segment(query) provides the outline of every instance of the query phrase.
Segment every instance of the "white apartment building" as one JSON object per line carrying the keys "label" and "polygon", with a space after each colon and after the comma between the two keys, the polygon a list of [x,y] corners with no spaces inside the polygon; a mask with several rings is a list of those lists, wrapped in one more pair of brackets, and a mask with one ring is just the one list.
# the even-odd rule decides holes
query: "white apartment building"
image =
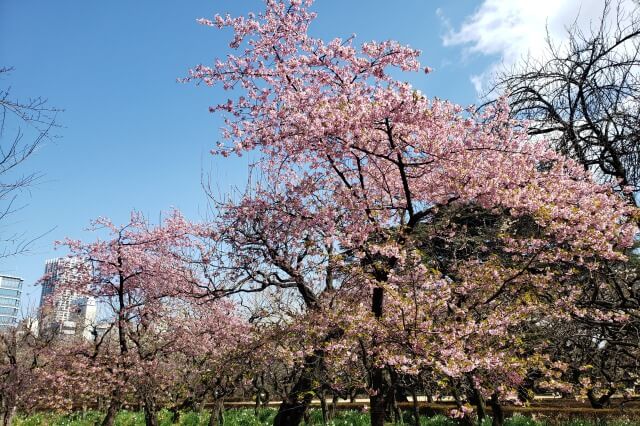
{"label": "white apartment building", "polygon": [[66,287],[74,281],[87,282],[90,277],[81,260],[76,258],[59,258],[46,261],[45,268],[45,277],[43,281],[40,308],[41,321],[40,326],[41,330],[48,329],[55,329],[63,335],[74,336],[82,336],[87,339],[91,339],[91,330],[96,318],[97,308],[95,298],[83,294]]}

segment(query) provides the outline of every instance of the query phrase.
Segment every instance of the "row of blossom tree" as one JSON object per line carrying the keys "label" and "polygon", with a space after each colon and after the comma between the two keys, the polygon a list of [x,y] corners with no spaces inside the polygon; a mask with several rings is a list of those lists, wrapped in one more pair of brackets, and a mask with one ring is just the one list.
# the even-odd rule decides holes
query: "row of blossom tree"
{"label": "row of blossom tree", "polygon": [[229,395],[282,400],[275,425],[298,425],[314,397],[321,399],[325,421],[332,413],[326,399],[365,394],[370,398],[372,426],[402,415],[395,404],[409,395],[453,396],[458,408],[451,413],[468,421],[486,416],[485,400],[490,403],[495,424],[502,423],[501,403],[530,400],[534,392],[551,391],[589,398],[594,406],[603,406],[614,393],[636,382],[638,351],[633,335],[640,317],[637,305],[614,303],[638,289],[630,260],[639,212],[609,186],[595,183],[582,166],[554,152],[544,141],[531,141],[522,123],[513,122],[503,101],[480,112],[424,96],[410,85],[391,76],[391,70],[419,71],[418,51],[391,41],[356,44],[354,38],[326,41],[310,36],[307,30],[315,16],[308,8],[311,2],[266,0],[266,10],[256,15],[202,19],[201,24],[232,29],[235,54],[194,69],[187,80],[225,87],[234,98],[210,108],[226,114],[225,140],[216,152],[224,156],[257,150],[262,155],[256,165],[264,179],[238,201],[217,204],[218,217],[207,223],[192,224],[176,212],[156,227],[137,214],[123,227],[98,219],[95,227],[107,229],[109,237],[88,244],[71,240],[64,242],[88,270],[69,286],[97,297],[113,311],[108,329],[89,342],[72,342],[16,330],[3,338],[1,409],[7,419],[15,409],[71,409],[100,402],[105,410],[104,425],[111,425],[118,410],[127,403],[143,406],[148,425],[156,425],[158,408],[187,409],[215,402],[210,424],[222,422],[222,401]]}

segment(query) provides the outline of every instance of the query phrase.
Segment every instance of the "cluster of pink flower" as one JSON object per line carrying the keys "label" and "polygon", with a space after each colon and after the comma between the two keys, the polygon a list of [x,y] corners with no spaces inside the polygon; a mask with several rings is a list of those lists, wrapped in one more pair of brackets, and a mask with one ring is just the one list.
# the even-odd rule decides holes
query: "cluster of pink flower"
{"label": "cluster of pink flower", "polygon": [[[428,375],[441,393],[467,382],[485,397],[510,398],[531,372],[559,379],[563,371],[545,350],[548,340],[536,338],[546,328],[586,312],[579,302],[587,286],[579,286],[585,275],[611,262],[622,262],[635,234],[637,212],[607,186],[595,184],[583,167],[552,151],[544,141],[531,141],[524,125],[511,119],[504,99],[480,112],[439,100],[429,100],[407,83],[393,78],[388,70],[419,71],[418,51],[392,41],[355,44],[354,38],[326,41],[310,36],[307,30],[315,15],[299,2],[268,1],[265,13],[248,18],[216,18],[215,26],[234,30],[233,48],[241,53],[216,60],[213,67],[197,66],[188,79],[229,88],[238,98],[213,107],[211,111],[228,111],[224,135],[229,143],[223,154],[259,149],[263,182],[239,203],[226,205],[218,227],[226,230],[225,245],[231,249],[219,260],[244,279],[261,288],[297,288],[305,304],[302,313],[288,313],[298,340],[304,340],[305,356],[321,356],[337,387],[353,386],[367,388],[372,396],[372,416],[385,399],[383,370],[404,376]],[[566,393],[567,386],[561,379],[544,382]],[[600,313],[601,319],[625,321],[619,313]]]}
{"label": "cluster of pink flower", "polygon": [[[372,425],[381,424],[393,388],[436,395],[453,395],[459,405],[453,416],[466,416],[472,411],[467,401],[491,398],[493,403],[517,399],[519,390],[542,386],[565,393],[580,394],[580,388],[566,380],[568,368],[550,338],[558,326],[577,317],[624,323],[624,313],[592,309],[582,303],[589,282],[600,270],[625,261],[625,251],[632,245],[638,213],[607,186],[600,185],[580,166],[549,149],[544,141],[530,141],[522,124],[512,120],[504,100],[481,112],[436,99],[430,100],[407,83],[393,78],[389,70],[420,71],[419,51],[392,41],[355,44],[354,37],[326,42],[307,33],[315,14],[309,11],[310,2],[266,0],[266,11],[246,17],[217,16],[199,23],[235,32],[230,47],[240,53],[194,68],[187,79],[230,89],[234,97],[209,109],[226,115],[225,144],[213,151],[225,156],[258,149],[261,181],[238,201],[219,203],[217,217],[207,224],[191,224],[176,212],[155,228],[137,214],[123,228],[101,219],[95,225],[110,232],[110,238],[89,244],[67,240],[72,253],[94,265],[90,287],[79,281],[75,290],[89,291],[112,307],[113,344],[87,344],[42,377],[60,384],[58,395],[78,396],[77,390],[96,389],[117,408],[132,393],[153,410],[159,401],[180,400],[178,389],[187,389],[190,400],[223,397],[246,385],[262,396],[269,376],[277,389],[288,389],[276,424],[297,424],[312,393],[346,396],[359,391],[370,395]],[[96,372],[89,382],[84,367]],[[240,314],[235,302],[247,309]]]}

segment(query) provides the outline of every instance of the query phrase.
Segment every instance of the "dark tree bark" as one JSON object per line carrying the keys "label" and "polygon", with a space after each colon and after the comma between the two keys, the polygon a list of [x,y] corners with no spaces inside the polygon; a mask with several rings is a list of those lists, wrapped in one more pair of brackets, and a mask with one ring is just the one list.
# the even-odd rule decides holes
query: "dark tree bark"
{"label": "dark tree bark", "polygon": [[[280,406],[279,410],[274,420],[274,426],[297,426],[304,419],[314,395],[318,390],[314,382],[321,382],[323,379],[323,372],[325,371],[324,358],[325,354],[323,350],[317,349],[312,354],[305,357],[301,373],[296,383]],[[335,328],[328,333],[324,338],[324,343],[340,338],[344,333],[343,329]]]}
{"label": "dark tree bark", "polygon": [[214,405],[211,411],[209,422],[209,426],[220,426],[224,425],[224,400],[221,398],[214,400]]}
{"label": "dark tree bark", "polygon": [[153,396],[147,393],[144,397],[143,406],[145,418],[145,426],[158,426],[157,410],[155,400]]}
{"label": "dark tree bark", "polygon": [[277,414],[274,420],[274,426],[296,426],[301,423],[313,397],[313,380],[317,375],[317,370],[320,364],[323,355],[322,351],[315,351],[312,355],[308,355],[305,359],[300,376],[290,392],[280,406]]}
{"label": "dark tree bark", "polygon": [[321,404],[322,416],[323,425],[326,425],[329,419],[328,418],[328,408],[325,391],[323,389],[320,394],[320,400]]}
{"label": "dark tree bark", "polygon": [[[453,385],[452,388],[452,394],[453,396],[458,409],[462,411],[464,404],[464,402],[461,397],[460,392],[457,386],[458,385]],[[467,415],[466,415],[460,419],[460,423],[465,426],[473,426],[473,422],[471,418]]]}
{"label": "dark tree bark", "polygon": [[505,418],[504,412],[501,404],[499,400],[499,395],[495,392],[491,395],[490,403],[491,407],[493,416],[492,422],[492,426],[503,426]]}
{"label": "dark tree bark", "polygon": [[114,426],[115,418],[119,410],[121,405],[119,399],[119,394],[118,397],[114,398],[110,403],[104,418],[101,424],[103,426]]}
{"label": "dark tree bark", "polygon": [[486,416],[486,406],[485,401],[483,396],[477,387],[476,387],[472,377],[469,377],[469,381],[471,386],[472,395],[471,396],[471,401],[476,407],[478,419],[478,422],[480,425]]}
{"label": "dark tree bark", "polygon": [[387,408],[386,413],[386,418],[393,421],[395,423],[403,423],[402,412],[398,406],[398,401],[405,402],[409,401],[405,391],[401,385],[399,376],[394,369],[389,367],[388,370],[390,381],[390,386],[388,387],[386,405]]}
{"label": "dark tree bark", "polygon": [[255,398],[254,415],[257,417],[259,414],[259,410],[261,407],[261,395],[258,391]]}
{"label": "dark tree bark", "polygon": [[420,426],[419,404],[418,401],[417,393],[414,388],[411,388],[412,406],[412,410],[414,426]]}
{"label": "dark tree bark", "polygon": [[[372,367],[371,378],[371,389],[372,393],[370,397],[371,415],[371,426],[384,426],[385,418],[385,389],[384,366],[378,366],[374,360]],[[382,287],[377,287],[373,289],[372,300],[372,311],[376,319],[380,319],[383,313],[384,291]],[[377,347],[378,343],[374,335],[373,348]]]}
{"label": "dark tree bark", "polygon": [[12,406],[2,406],[2,412],[0,413],[2,420],[2,426],[11,426],[13,421],[14,415],[15,417],[16,408],[15,406],[11,407]]}
{"label": "dark tree bark", "polygon": [[332,401],[329,407],[329,414],[328,416],[329,420],[335,418],[335,414],[337,407],[339,397],[336,393],[332,393]]}
{"label": "dark tree bark", "polygon": [[180,411],[177,410],[177,407],[174,406],[169,409],[169,411],[171,415],[171,423],[174,424],[178,424],[180,419]]}
{"label": "dark tree bark", "polygon": [[15,402],[13,396],[15,395],[0,395],[0,418],[2,421],[2,426],[10,426],[15,412]]}
{"label": "dark tree bark", "polygon": [[598,397],[595,394],[591,388],[587,393],[587,396],[589,401],[592,408],[597,409],[601,409],[609,406],[611,398],[615,392],[615,388],[610,388],[606,393]]}

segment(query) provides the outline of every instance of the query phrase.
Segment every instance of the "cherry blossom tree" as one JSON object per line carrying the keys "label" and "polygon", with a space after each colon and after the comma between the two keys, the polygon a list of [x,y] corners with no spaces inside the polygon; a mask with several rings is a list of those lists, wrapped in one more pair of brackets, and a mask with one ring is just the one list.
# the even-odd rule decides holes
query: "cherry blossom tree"
{"label": "cherry blossom tree", "polygon": [[[230,296],[246,298],[260,293],[262,301],[271,305],[265,311],[269,321],[280,323],[283,327],[275,330],[286,334],[291,325],[302,319],[308,311],[313,318],[320,318],[327,307],[320,303],[320,298],[333,292],[337,265],[334,258],[334,231],[340,219],[329,205],[325,206],[321,194],[302,195],[302,184],[291,181],[289,193],[277,191],[277,182],[264,183],[264,187],[255,189],[238,203],[224,202],[217,205],[220,214],[202,236],[198,255],[206,284],[205,293],[215,297]],[[297,368],[292,368],[291,387],[283,397],[284,402],[275,424],[300,423],[311,401],[312,393],[306,391],[319,378],[323,354],[321,347],[304,355]],[[333,339],[339,331],[328,331],[324,338]],[[280,363],[280,359],[273,359],[274,364]],[[260,313],[256,312],[256,319],[260,319]]]}
{"label": "cherry blossom tree", "polygon": [[[112,370],[117,361],[116,345],[101,339],[91,342],[76,336],[60,335],[45,333],[40,335],[51,340],[51,344],[40,354],[39,361],[33,370],[31,388],[26,395],[27,402],[20,407],[22,412],[31,413],[44,410],[67,413],[81,408],[94,407],[102,408],[102,402],[108,399],[113,391],[119,384],[113,377]],[[130,386],[121,390],[123,394],[130,394]]]}
{"label": "cherry blossom tree", "polygon": [[249,323],[237,314],[237,306],[229,300],[197,301],[192,299],[174,314],[172,320],[171,333],[177,338],[172,350],[167,358],[174,371],[174,381],[170,385],[174,398],[174,410],[202,408],[204,401],[213,400],[214,405],[209,422],[210,426],[223,424],[224,398],[248,385],[246,378],[251,374],[250,359],[255,349],[254,333]]}
{"label": "cherry blossom tree", "polygon": [[173,305],[173,299],[188,291],[193,284],[193,276],[180,254],[182,248],[189,246],[193,226],[175,210],[159,226],[151,226],[140,213],[132,213],[130,222],[123,226],[118,226],[106,219],[99,219],[94,222],[92,230],[106,233],[106,237],[92,243],[70,240],[64,242],[74,256],[82,261],[74,263],[76,269],[89,269],[89,282],[80,278],[86,275],[79,272],[73,276],[80,277],[76,280],[66,280],[63,285],[77,292],[94,297],[112,312],[107,317],[108,329],[106,334],[112,336],[117,343],[113,363],[107,366],[113,386],[108,410],[102,425],[111,425],[124,399],[124,391],[133,386],[143,401],[147,425],[157,425],[156,410],[156,390],[153,372],[160,367],[160,354],[168,351],[175,341],[176,335],[171,328]]}
{"label": "cherry blossom tree", "polygon": [[[253,223],[295,224],[288,235],[305,236],[320,223],[337,223],[323,218],[339,216],[339,225],[332,230],[333,246],[353,269],[355,288],[360,291],[351,310],[365,331],[360,340],[366,340],[372,425],[383,425],[387,385],[386,368],[397,363],[398,356],[387,343],[386,324],[399,322],[397,303],[411,293],[430,298],[415,333],[429,352],[420,354],[454,377],[505,362],[493,348],[467,347],[466,336],[476,336],[478,345],[486,335],[508,335],[510,320],[518,322],[527,310],[504,305],[508,302],[517,305],[528,296],[520,288],[551,295],[550,307],[572,309],[562,303],[573,294],[564,276],[573,276],[573,271],[559,266],[576,265],[589,270],[602,259],[622,260],[622,250],[631,245],[635,227],[628,220],[637,213],[612,192],[611,187],[594,184],[585,169],[555,153],[544,141],[531,142],[522,126],[510,119],[507,106],[501,102],[481,114],[441,100],[429,100],[409,84],[393,77],[389,70],[420,71],[419,52],[394,41],[367,42],[357,47],[354,37],[326,41],[310,36],[308,30],[316,15],[308,9],[312,2],[267,0],[265,11],[243,17],[220,16],[199,21],[206,26],[231,29],[234,34],[230,47],[239,53],[193,68],[188,80],[223,86],[236,96],[209,109],[226,113],[225,141],[215,152],[226,155],[259,149],[262,160],[260,166],[274,193],[267,197],[285,197],[287,205],[304,206],[308,199],[318,199],[325,208],[314,212],[312,223],[295,216],[265,215]],[[470,208],[473,218],[482,219],[482,212],[501,216],[506,221],[496,237],[497,246],[467,245],[465,257],[448,268],[435,256],[421,263],[421,244],[447,246],[450,240],[477,225],[472,220],[465,226],[449,222],[443,234],[422,232],[432,228],[443,210]],[[281,275],[263,274],[247,279],[259,288],[283,281]],[[291,237],[266,234],[266,243],[276,244]],[[434,344],[451,350],[431,360]],[[473,305],[481,305],[484,313],[471,321]],[[473,295],[467,300],[455,293],[466,291]],[[501,319],[490,310],[501,306]],[[411,292],[409,282],[418,285],[419,291]],[[367,297],[367,313],[359,309]],[[306,304],[316,304],[312,298],[303,296]],[[321,339],[316,345],[331,345]],[[440,317],[455,319],[439,322]],[[245,209],[244,218],[253,213]]]}
{"label": "cherry blossom tree", "polygon": [[45,364],[53,342],[50,336],[39,336],[32,331],[31,324],[23,322],[15,327],[7,328],[0,332],[0,423],[4,426],[10,426],[14,415],[18,409],[27,409],[31,398],[37,393],[33,390],[38,388],[39,369]]}

